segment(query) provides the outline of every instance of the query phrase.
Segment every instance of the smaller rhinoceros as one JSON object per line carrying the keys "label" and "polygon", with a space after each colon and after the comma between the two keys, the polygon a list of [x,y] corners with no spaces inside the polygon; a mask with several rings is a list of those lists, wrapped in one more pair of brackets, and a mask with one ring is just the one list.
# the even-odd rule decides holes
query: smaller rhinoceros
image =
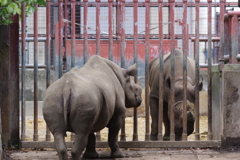
{"label": "smaller rhinoceros", "polygon": [[[173,108],[174,118],[174,124],[175,140],[181,140],[183,131],[183,56],[185,56],[181,50],[175,48],[174,52],[163,56],[164,62],[164,79],[163,101],[163,121],[165,129],[165,133],[163,139],[165,140],[169,140],[170,134],[170,120],[169,116],[170,114],[169,109],[170,99],[171,77],[171,55],[175,56],[174,57],[175,63],[175,82],[173,87],[175,88],[175,94],[174,98],[175,100]],[[151,140],[157,140],[158,130],[158,123],[159,91],[159,77],[160,69],[159,60],[160,59],[156,58],[150,62],[149,66],[149,70],[150,102],[150,109],[152,121],[151,128]],[[195,90],[202,90],[202,81],[199,82],[199,86],[195,86],[195,61],[192,59],[187,57],[187,135],[189,135],[194,131],[195,111],[195,105],[194,107],[195,99]]]}
{"label": "smaller rhinoceros", "polygon": [[123,69],[109,60],[95,55],[90,57],[86,64],[80,69],[73,68],[50,86],[46,91],[43,104],[43,115],[48,127],[54,136],[54,143],[60,160],[64,160],[68,159],[67,151],[64,139],[66,135],[66,131],[75,132],[75,140],[71,152],[73,160],[79,160],[84,149],[86,148],[83,158],[97,158],[98,154],[95,149],[95,132],[99,131],[106,127],[109,128],[108,142],[111,149],[111,157],[123,157],[124,155],[119,149],[117,141],[118,137],[118,133],[122,124],[122,120],[125,115],[126,108],[133,107],[138,107],[142,102],[141,93],[142,91],[140,85],[136,84],[131,76],[137,75],[137,68],[135,63],[127,69]]}

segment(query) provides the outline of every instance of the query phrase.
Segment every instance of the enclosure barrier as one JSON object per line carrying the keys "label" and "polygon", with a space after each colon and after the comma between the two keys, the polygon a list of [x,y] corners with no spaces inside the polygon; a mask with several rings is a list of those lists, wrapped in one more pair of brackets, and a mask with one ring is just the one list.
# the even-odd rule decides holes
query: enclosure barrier
{"label": "enclosure barrier", "polygon": [[[160,0],[153,2],[149,0],[143,1],[134,0],[131,2],[123,0],[115,2],[111,0],[105,1],[98,0],[94,1],[85,0],[81,2],[75,0],[54,2],[47,0],[46,13],[46,34],[42,35],[46,38],[45,66],[41,66],[46,69],[46,89],[50,84],[51,80],[50,78],[51,70],[54,70],[54,77],[56,81],[63,75],[65,71],[69,71],[73,67],[80,67],[85,63],[90,55],[95,54],[100,55],[113,61],[123,68],[129,63],[137,63],[140,69],[140,64],[144,64],[145,78],[145,140],[139,141],[138,131],[144,129],[138,127],[138,114],[135,108],[133,112],[133,132],[132,141],[126,141],[125,124],[122,126],[121,130],[119,146],[126,148],[143,148],[176,147],[212,147],[221,145],[220,139],[214,140],[212,130],[214,123],[212,119],[212,104],[211,89],[212,81],[211,77],[212,55],[212,40],[220,37],[219,62],[223,64],[224,60],[226,37],[224,21],[225,6],[235,6],[238,4],[234,2],[229,3],[222,0],[218,3],[214,3],[210,0],[206,2],[202,2],[198,0],[194,2],[189,2],[185,0],[178,2],[171,0],[167,2]],[[163,71],[163,55],[170,51],[172,52],[179,44],[179,38],[182,44],[181,47],[185,55],[190,56],[190,38],[194,39],[194,49],[192,50],[196,63],[196,78],[195,85],[198,86],[200,77],[199,72],[200,42],[202,37],[207,37],[208,61],[208,134],[208,140],[200,140],[199,90],[195,90],[196,104],[195,139],[188,142],[187,132],[186,109],[186,88],[184,91],[184,112],[183,141],[175,141],[174,128],[174,122],[173,109],[170,115],[171,118],[170,141],[163,141],[162,127],[163,101],[163,96],[160,94],[159,107],[159,123],[158,141],[150,141],[149,85],[149,80],[148,65],[153,56],[159,57],[160,65],[160,70]],[[45,141],[39,141],[38,124],[39,119],[38,106],[38,83],[37,79],[38,73],[38,40],[39,36],[38,31],[38,10],[34,14],[34,50],[34,126],[33,141],[26,141],[26,100],[25,89],[26,63],[26,34],[25,30],[26,26],[25,3],[21,6],[23,12],[21,26],[22,60],[21,65],[22,77],[21,86],[22,90],[21,95],[21,139],[23,148],[53,148],[54,146],[49,130],[46,129]],[[214,34],[212,31],[212,7],[220,7],[220,34]],[[207,33],[200,35],[200,8],[207,8]],[[107,8],[108,18],[108,33],[101,30],[101,16],[103,8]],[[194,8],[195,18],[195,30],[189,33],[188,15],[189,8]],[[132,32],[127,30],[126,21],[129,10],[132,11]],[[97,132],[97,147],[107,147],[107,141],[101,141],[101,133]],[[151,27],[153,16],[154,8],[157,9],[157,27]],[[183,76],[185,89],[187,72],[186,59],[183,59],[183,65],[184,74]],[[159,86],[160,93],[162,92],[164,83],[163,78],[163,73],[161,72]],[[182,20],[176,19],[176,8],[181,8]],[[172,86],[174,86],[174,80],[175,66],[171,65],[171,72]],[[139,16],[140,11],[145,13],[144,21],[144,26],[140,26],[140,22],[143,17]],[[174,87],[171,87],[171,93],[172,109],[174,100]],[[181,31],[176,33],[176,22],[181,23]],[[71,140],[66,143],[70,148],[75,137],[72,133]],[[95,20],[95,29],[90,28],[88,23]],[[95,19],[90,19],[89,15],[95,11]],[[231,23],[236,22],[236,16],[232,16]],[[231,55],[236,57],[236,50],[232,50]],[[164,19],[165,11],[170,18]],[[236,29],[232,28],[231,33],[236,33]],[[236,47],[237,43],[233,43],[231,47]],[[153,33],[153,29],[157,28],[158,31]],[[172,65],[175,59],[171,58]],[[136,82],[139,75],[134,78]],[[145,28],[143,32],[139,29]],[[234,42],[237,37],[233,37]],[[230,56],[231,61],[235,62]],[[231,15],[230,11],[227,15]]]}

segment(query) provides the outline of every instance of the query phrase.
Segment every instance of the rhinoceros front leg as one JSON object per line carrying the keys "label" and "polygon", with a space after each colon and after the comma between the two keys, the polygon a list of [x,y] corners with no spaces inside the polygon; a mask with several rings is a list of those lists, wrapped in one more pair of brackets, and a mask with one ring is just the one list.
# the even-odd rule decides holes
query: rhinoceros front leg
{"label": "rhinoceros front leg", "polygon": [[164,140],[170,140],[170,121],[168,115],[168,103],[164,102],[163,107],[164,105],[163,112],[163,121],[165,129],[165,133],[163,139]]}
{"label": "rhinoceros front leg", "polygon": [[99,156],[95,149],[96,142],[96,138],[94,133],[90,133],[88,136],[88,142],[87,144],[85,153],[83,155],[84,158],[92,158],[90,159],[94,158],[98,158]]}
{"label": "rhinoceros front leg", "polygon": [[[109,127],[108,140],[109,146],[111,149],[111,157],[116,158],[124,157],[124,155],[120,150],[118,144],[118,135],[122,122],[122,118],[121,116],[116,119],[112,121],[117,121],[117,123],[115,124],[110,125]],[[114,118],[116,118],[115,116]]]}
{"label": "rhinoceros front leg", "polygon": [[156,141],[158,138],[158,116],[159,108],[157,107],[159,107],[158,103],[159,105],[159,100],[155,98],[150,98],[150,112],[152,120],[151,127],[151,132],[150,139],[154,141]]}

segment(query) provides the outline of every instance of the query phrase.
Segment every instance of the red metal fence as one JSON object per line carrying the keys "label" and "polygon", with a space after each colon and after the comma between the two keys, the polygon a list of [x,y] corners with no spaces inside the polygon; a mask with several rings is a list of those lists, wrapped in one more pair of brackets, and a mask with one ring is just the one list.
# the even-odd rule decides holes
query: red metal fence
{"label": "red metal fence", "polygon": [[[25,14],[22,15],[21,36],[22,77],[21,86],[22,90],[21,99],[21,136],[23,147],[53,147],[51,140],[50,132],[46,129],[46,141],[40,142],[38,138],[38,89],[37,77],[39,68],[45,68],[46,72],[46,88],[50,85],[50,81],[51,70],[53,70],[55,80],[62,76],[65,71],[69,71],[73,66],[81,67],[91,55],[96,54],[110,59],[124,68],[137,61],[139,68],[139,78],[144,77],[145,83],[145,141],[138,141],[137,110],[134,110],[133,127],[133,141],[126,141],[126,136],[124,126],[121,131],[121,147],[132,147],[136,148],[143,147],[209,147],[219,145],[221,132],[217,126],[214,129],[214,121],[212,118],[211,78],[212,54],[216,54],[216,63],[225,64],[226,55],[229,55],[230,62],[236,63],[239,51],[239,24],[238,20],[239,12],[230,12],[226,13],[226,7],[236,7],[238,2],[227,2],[223,0],[219,2],[205,1],[196,0],[195,2],[188,2],[187,0],[179,1],[169,0],[171,1],[152,1],[148,0],[144,1],[137,0],[129,1],[122,0],[118,1],[107,0],[103,1],[98,0],[94,1],[86,0],[82,1],[68,0],[51,1],[47,0],[45,34],[38,34],[38,10],[34,14],[34,30],[33,34],[26,34],[26,19]],[[199,84],[199,74],[200,64],[208,68],[208,141],[200,141],[199,120],[199,91],[196,92],[196,107],[197,112],[196,116],[195,135],[194,141],[174,142],[174,140],[167,142],[160,140],[156,142],[149,142],[149,126],[150,121],[148,95],[148,74],[147,70],[149,61],[156,57],[162,58],[163,55],[175,49],[173,48],[181,48],[185,54],[195,59],[196,63],[196,84]],[[34,133],[32,141],[26,141],[26,119],[25,115],[26,109],[25,80],[26,70],[29,66],[34,68]],[[26,63],[26,43],[29,38],[33,37],[34,43],[34,61],[33,66]],[[38,43],[41,39],[45,44],[45,59],[42,64],[38,64]],[[219,14],[219,25],[215,24],[215,18],[213,10],[218,10]],[[106,147],[107,143],[99,141],[97,147]],[[216,41],[218,44],[218,52],[213,52]],[[206,56],[207,64],[199,59]],[[209,54],[204,55],[201,49],[204,49]],[[205,15],[205,22],[200,18]],[[23,2],[22,8],[25,12],[25,6]],[[72,146],[70,141],[67,145]]]}

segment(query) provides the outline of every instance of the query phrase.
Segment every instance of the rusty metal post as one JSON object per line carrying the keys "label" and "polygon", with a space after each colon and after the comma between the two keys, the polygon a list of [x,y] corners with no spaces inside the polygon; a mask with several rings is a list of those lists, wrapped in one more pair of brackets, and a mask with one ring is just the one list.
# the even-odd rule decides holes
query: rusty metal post
{"label": "rusty metal post", "polygon": [[[51,57],[50,48],[51,48],[50,43],[51,36],[50,27],[51,24],[50,19],[50,0],[47,0],[46,3],[46,37],[47,35],[46,40],[46,87],[47,89],[50,85],[50,55]],[[46,138],[45,136],[46,141],[50,141],[51,139],[50,131],[49,130],[47,126],[46,129]]]}
{"label": "rusty metal post", "polygon": [[[174,86],[175,84],[175,65],[174,54],[171,54],[171,87],[170,96],[171,102],[169,106],[170,106],[169,110],[168,110],[170,113],[170,141],[174,141],[175,140],[174,123],[174,114],[173,109],[175,101],[175,96],[174,98],[175,92]],[[171,53],[173,53],[175,48],[175,44],[174,39],[175,41],[174,23],[174,12],[175,0],[170,0],[170,31],[170,35],[171,45],[170,43],[171,49]]]}
{"label": "rusty metal post", "polygon": [[[38,141],[38,8],[34,13],[34,130],[33,141]],[[35,7],[37,8],[38,6],[36,5]]]}
{"label": "rusty metal post", "polygon": [[[138,0],[133,0],[134,4],[133,12],[134,18],[133,24],[134,28],[134,63],[137,63],[138,65],[138,9],[137,4],[138,6]],[[137,113],[137,108],[134,108],[133,111],[133,141],[138,141],[138,134],[137,130],[138,128],[137,124],[138,120]],[[135,78],[135,82],[137,82],[138,76],[137,74],[134,78]]]}
{"label": "rusty metal post", "polygon": [[[195,3],[196,16],[195,33],[195,64],[195,86],[199,86],[199,4],[200,0],[196,0]],[[195,130],[195,140],[200,140],[199,127],[199,97],[199,93],[198,89],[195,89],[195,104],[196,110],[195,115],[196,113]]]}
{"label": "rusty metal post", "polygon": [[63,0],[58,0],[58,13],[59,29],[59,33],[58,31],[59,37],[59,76],[60,78],[63,74],[63,53],[64,55],[63,48]]}
{"label": "rusty metal post", "polygon": [[96,0],[96,55],[100,55],[100,0]]}
{"label": "rusty metal post", "polygon": [[[71,68],[75,67],[75,50],[76,52],[75,47],[76,42],[75,39],[75,30],[76,32],[75,28],[77,27],[75,27],[76,13],[75,15],[76,11],[75,13],[76,7],[76,3],[75,5],[76,0],[71,0]],[[75,139],[75,135],[72,131],[71,136],[71,141],[74,141]]]}
{"label": "rusty metal post", "polygon": [[84,56],[84,65],[87,61],[88,57],[88,28],[87,24],[88,16],[88,0],[83,0],[84,4],[84,26],[83,31],[84,29],[84,54],[83,52]]}
{"label": "rusty metal post", "polygon": [[[100,0],[96,0],[96,55],[100,55]],[[101,134],[99,130],[97,133],[96,131],[96,139],[97,141],[101,141]]]}
{"label": "rusty metal post", "polygon": [[230,60],[232,60],[231,63],[234,64],[238,63],[237,58],[236,58],[238,54],[238,35],[239,37],[238,30],[238,17],[236,14],[232,16],[230,20],[231,20],[231,34],[230,32],[231,40],[231,45]]}
{"label": "rusty metal post", "polygon": [[212,44],[211,46],[212,40],[212,8],[212,0],[208,0],[208,140],[212,140],[212,80],[211,76],[212,68]]}
{"label": "rusty metal post", "polygon": [[183,37],[182,39],[183,55],[184,53],[183,60],[183,129],[182,140],[185,141],[187,140],[187,58],[188,52],[187,47],[188,49],[188,42],[187,44],[188,39],[187,34],[188,36],[187,29],[187,0],[183,0],[183,18],[182,33]]}
{"label": "rusty metal post", "polygon": [[21,86],[22,91],[20,92],[22,93],[21,96],[21,140],[24,141],[26,140],[26,135],[25,131],[26,131],[25,125],[26,121],[26,103],[25,86],[26,68],[26,40],[25,42],[26,36],[26,15],[25,11],[26,9],[26,5],[23,1],[22,6],[22,25],[21,27],[22,31],[21,35],[22,33],[22,63],[21,61],[22,65]]}
{"label": "rusty metal post", "polygon": [[76,53],[75,46],[76,43],[75,38],[76,27],[75,25],[76,19],[75,15],[76,17],[76,0],[71,0],[71,68],[75,67],[75,51]]}
{"label": "rusty metal post", "polygon": [[113,0],[108,0],[108,21],[109,25],[108,30],[109,34],[108,36],[109,40],[108,55],[109,60],[113,61],[113,30],[112,26],[113,22],[113,15],[112,15],[113,13],[113,9],[112,4],[113,6]]}
{"label": "rusty metal post", "polygon": [[150,140],[149,121],[150,116],[149,109],[149,70],[149,49],[150,45],[149,41],[150,35],[150,0],[145,0],[145,7],[146,11],[145,12],[145,45],[145,112],[146,126],[145,141],[149,141]]}
{"label": "rusty metal post", "polygon": [[[121,0],[120,17],[120,27],[121,25],[120,32],[120,44],[121,42],[120,46],[121,62],[121,67],[124,68],[125,68],[125,49],[126,45],[125,36],[125,0]],[[123,119],[123,123],[121,128],[121,132],[120,139],[122,141],[126,141],[125,126],[125,116]]]}
{"label": "rusty metal post", "polygon": [[224,47],[225,43],[224,42],[225,38],[224,31],[224,22],[225,6],[225,1],[227,0],[220,0],[220,42],[219,47],[220,45],[219,53],[220,51],[220,56],[218,60],[222,66],[224,63]]}
{"label": "rusty metal post", "polygon": [[162,130],[163,116],[163,99],[164,81],[164,72],[163,49],[163,7],[162,0],[158,0],[158,13],[159,23],[158,21],[159,29],[159,62],[160,66],[159,81],[159,105],[158,122],[158,140],[161,141],[163,140]]}

